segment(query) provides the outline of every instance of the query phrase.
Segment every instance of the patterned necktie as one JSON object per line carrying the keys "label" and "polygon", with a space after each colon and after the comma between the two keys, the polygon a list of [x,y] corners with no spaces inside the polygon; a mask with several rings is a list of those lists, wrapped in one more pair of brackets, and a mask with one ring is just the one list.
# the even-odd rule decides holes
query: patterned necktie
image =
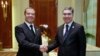
{"label": "patterned necktie", "polygon": [[35,36],[35,32],[33,30],[33,25],[30,25],[31,30],[34,36]]}
{"label": "patterned necktie", "polygon": [[70,26],[66,25],[66,30],[64,35],[64,39],[68,34],[68,27]]}

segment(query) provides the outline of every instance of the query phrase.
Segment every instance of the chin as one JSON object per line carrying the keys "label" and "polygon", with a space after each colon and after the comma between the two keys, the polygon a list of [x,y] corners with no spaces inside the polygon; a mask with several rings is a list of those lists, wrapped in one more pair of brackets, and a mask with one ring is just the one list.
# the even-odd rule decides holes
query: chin
{"label": "chin", "polygon": [[32,21],[28,21],[30,23],[34,23]]}
{"label": "chin", "polygon": [[70,22],[64,22],[68,24]]}

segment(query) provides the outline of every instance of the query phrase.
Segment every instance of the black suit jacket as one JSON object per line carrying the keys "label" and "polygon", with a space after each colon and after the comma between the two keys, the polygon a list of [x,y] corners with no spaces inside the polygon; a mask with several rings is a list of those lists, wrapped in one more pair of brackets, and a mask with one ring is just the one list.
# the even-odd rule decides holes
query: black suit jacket
{"label": "black suit jacket", "polygon": [[69,31],[68,34],[64,40],[63,33],[63,31],[64,25],[61,25],[58,29],[57,36],[56,34],[55,40],[52,44],[48,46],[48,52],[57,47],[59,47],[58,52],[58,56],[85,56],[86,48],[86,39],[84,30],[83,26],[74,22],[73,22]]}
{"label": "black suit jacket", "polygon": [[18,42],[19,49],[18,50],[17,56],[42,56],[42,54],[39,50],[39,45],[41,45],[41,35],[39,29],[38,30],[35,26],[35,37],[34,35],[26,24],[27,23],[24,23],[15,27],[15,35]]}

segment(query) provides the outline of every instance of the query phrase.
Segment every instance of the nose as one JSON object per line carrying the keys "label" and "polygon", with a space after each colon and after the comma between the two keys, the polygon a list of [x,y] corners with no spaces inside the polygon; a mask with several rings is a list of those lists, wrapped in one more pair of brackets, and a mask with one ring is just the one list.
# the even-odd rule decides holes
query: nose
{"label": "nose", "polygon": [[30,12],[29,16],[33,16]]}
{"label": "nose", "polygon": [[64,17],[69,17],[69,15],[64,15]]}

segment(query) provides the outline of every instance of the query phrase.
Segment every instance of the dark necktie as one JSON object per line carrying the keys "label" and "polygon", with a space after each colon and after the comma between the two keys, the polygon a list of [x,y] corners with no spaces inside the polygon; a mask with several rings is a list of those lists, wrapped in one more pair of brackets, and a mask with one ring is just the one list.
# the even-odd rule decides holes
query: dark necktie
{"label": "dark necktie", "polygon": [[35,37],[35,32],[33,30],[33,25],[30,25],[31,29],[32,32]]}
{"label": "dark necktie", "polygon": [[66,25],[66,30],[64,36],[65,39],[68,34],[68,27],[70,26]]}

